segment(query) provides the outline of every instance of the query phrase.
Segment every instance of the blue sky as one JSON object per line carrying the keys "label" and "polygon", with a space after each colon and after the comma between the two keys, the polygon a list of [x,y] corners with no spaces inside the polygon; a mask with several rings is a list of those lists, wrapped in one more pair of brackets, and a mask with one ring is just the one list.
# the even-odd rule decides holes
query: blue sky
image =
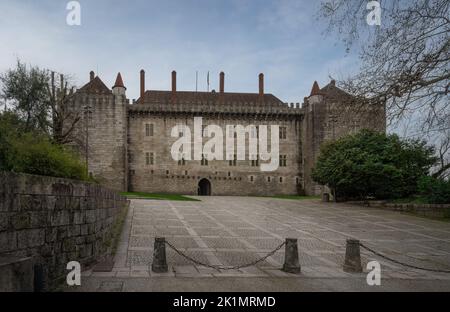
{"label": "blue sky", "polygon": [[218,72],[225,71],[225,92],[258,92],[258,73],[263,72],[265,76],[265,91],[272,93],[287,102],[302,102],[303,97],[308,95],[314,79],[322,86],[329,82],[331,76],[338,79],[357,69],[358,59],[353,55],[347,55],[344,48],[336,37],[322,34],[326,25],[316,19],[319,1],[282,0],[276,1],[254,0],[112,1],[96,0],[80,0],[82,26],[67,26],[66,21],[66,6],[69,1],[59,0],[26,1],[22,0],[0,0],[0,37],[4,43],[0,49],[0,72],[12,67],[18,58],[27,63],[73,75],[73,82],[79,87],[88,81],[90,70],[98,71],[101,78],[108,86],[112,86],[117,72],[121,71],[129,99],[137,98],[139,93],[139,69],[144,68],[147,74],[146,88],[168,90],[170,86],[170,71],[177,70],[178,90],[195,90],[195,72],[199,70],[199,90],[206,90],[206,72],[210,71],[211,89],[218,89]]}

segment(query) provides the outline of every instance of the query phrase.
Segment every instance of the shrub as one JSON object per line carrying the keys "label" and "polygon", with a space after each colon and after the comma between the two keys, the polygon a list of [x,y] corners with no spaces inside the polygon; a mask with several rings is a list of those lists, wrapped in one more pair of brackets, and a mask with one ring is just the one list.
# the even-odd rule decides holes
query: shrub
{"label": "shrub", "polygon": [[379,199],[406,197],[417,193],[417,182],[420,177],[427,174],[430,167],[437,161],[433,156],[433,149],[426,146],[425,142],[417,141],[401,141],[397,135],[388,135],[367,130],[363,130],[357,134],[346,136],[336,141],[325,143],[322,147],[318,160],[312,174],[312,178],[318,183],[329,186],[336,197],[353,198],[362,198],[373,197]]}
{"label": "shrub", "polygon": [[419,179],[418,185],[418,189],[421,196],[425,198],[428,203],[437,204],[446,204],[450,203],[450,181],[429,176],[424,176]]}
{"label": "shrub", "polygon": [[20,121],[11,114],[6,113],[0,116],[0,170],[10,171],[49,176],[75,179],[80,180],[89,180],[85,166],[76,155],[69,150],[60,145],[53,144],[45,135],[36,132],[24,133],[20,128]]}

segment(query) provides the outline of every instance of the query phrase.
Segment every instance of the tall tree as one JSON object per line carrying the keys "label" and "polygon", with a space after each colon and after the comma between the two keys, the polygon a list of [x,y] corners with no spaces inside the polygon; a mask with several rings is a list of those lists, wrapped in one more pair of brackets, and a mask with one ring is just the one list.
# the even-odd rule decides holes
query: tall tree
{"label": "tall tree", "polygon": [[26,64],[22,63],[18,60],[15,68],[7,71],[0,76],[0,80],[2,83],[2,96],[5,100],[21,118],[25,123],[25,131],[41,129],[41,120],[45,119],[48,113],[47,96],[47,86],[49,82],[47,71],[33,66],[28,68]]}
{"label": "tall tree", "polygon": [[72,94],[73,89],[69,87],[67,77],[60,73],[59,82],[55,78],[55,73],[35,66],[28,66],[18,60],[15,68],[9,70],[0,76],[0,80],[2,83],[1,95],[5,100],[8,105],[12,107],[13,111],[18,114],[25,123],[25,131],[40,131],[46,133],[56,144],[65,144],[71,142],[71,134],[76,124],[80,119],[78,113],[68,109],[68,99]]}
{"label": "tall tree", "polygon": [[[450,85],[450,2],[446,0],[368,1],[364,0],[327,0],[321,2],[320,17],[328,22],[328,32],[337,32],[348,49],[357,49],[360,54],[361,66],[358,73],[339,82],[343,88],[361,98],[369,98],[377,102],[385,102],[388,120],[391,124],[406,119],[412,120],[416,126],[414,131],[429,134],[441,134],[439,141],[445,143],[445,136],[448,135],[450,115],[449,89]],[[367,16],[371,11],[375,2],[380,4],[381,12],[381,24],[370,26],[367,22]],[[448,164],[448,148],[443,162]]]}

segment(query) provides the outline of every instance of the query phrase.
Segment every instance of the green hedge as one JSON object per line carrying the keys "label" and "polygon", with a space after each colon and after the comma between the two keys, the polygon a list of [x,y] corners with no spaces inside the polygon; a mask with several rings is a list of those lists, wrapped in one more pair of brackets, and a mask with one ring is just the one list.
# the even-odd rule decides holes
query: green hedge
{"label": "green hedge", "polygon": [[419,192],[422,197],[429,203],[434,204],[446,204],[450,203],[450,181],[442,179],[432,177],[428,176],[424,176],[419,180],[418,185]]}
{"label": "green hedge", "polygon": [[74,153],[62,146],[54,144],[44,135],[36,132],[30,133],[23,133],[18,118],[12,114],[5,113],[0,116],[0,170],[9,171],[20,172],[32,174],[83,180],[89,180],[87,173],[86,167]]}

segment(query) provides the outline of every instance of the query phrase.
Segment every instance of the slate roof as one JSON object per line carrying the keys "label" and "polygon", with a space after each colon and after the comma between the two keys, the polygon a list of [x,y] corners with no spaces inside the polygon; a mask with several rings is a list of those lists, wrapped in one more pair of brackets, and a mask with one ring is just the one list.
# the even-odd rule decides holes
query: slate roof
{"label": "slate roof", "polygon": [[78,88],[78,92],[82,93],[97,94],[112,94],[112,92],[103,82],[97,75],[93,80],[89,82],[79,89]]}
{"label": "slate roof", "polygon": [[325,97],[338,100],[341,99],[353,99],[352,95],[337,87],[336,87],[334,82],[330,82],[330,83],[321,89],[320,88],[320,93],[324,95]]}
{"label": "slate roof", "polygon": [[118,74],[114,85],[113,88],[118,87],[122,87],[126,89],[124,85],[122,77],[120,71]]}
{"label": "slate roof", "polygon": [[[281,100],[271,94],[264,94],[262,102],[258,93],[230,93],[226,92],[222,94],[215,92],[205,92],[183,91],[176,91],[176,104],[187,104],[208,103],[218,105],[222,105],[228,103],[246,105],[252,105],[277,107],[282,105],[285,106]],[[149,90],[144,93],[144,99],[139,98],[136,104],[168,104],[173,103],[173,95],[172,91]]]}

